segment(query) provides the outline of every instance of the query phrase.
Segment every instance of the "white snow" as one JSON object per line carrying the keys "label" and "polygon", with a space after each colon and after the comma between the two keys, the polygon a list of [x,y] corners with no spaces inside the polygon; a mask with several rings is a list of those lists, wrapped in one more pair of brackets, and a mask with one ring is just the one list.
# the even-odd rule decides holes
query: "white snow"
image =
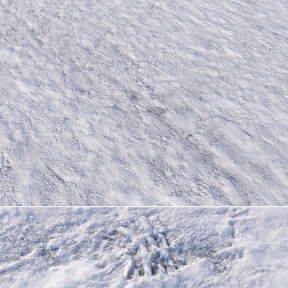
{"label": "white snow", "polygon": [[[287,287],[288,275],[288,209],[284,208],[118,208],[66,208],[0,208],[0,279],[1,287],[17,288],[44,287],[48,288],[99,287],[223,287],[239,288],[246,287],[281,288]],[[161,258],[161,254],[166,256]]]}
{"label": "white snow", "polygon": [[2,1],[0,8],[0,204],[5,205],[190,205],[288,205],[288,162],[287,149],[288,137],[287,90],[288,2],[284,0],[266,1],[210,0],[204,1],[98,0],[88,1],[72,0]]}

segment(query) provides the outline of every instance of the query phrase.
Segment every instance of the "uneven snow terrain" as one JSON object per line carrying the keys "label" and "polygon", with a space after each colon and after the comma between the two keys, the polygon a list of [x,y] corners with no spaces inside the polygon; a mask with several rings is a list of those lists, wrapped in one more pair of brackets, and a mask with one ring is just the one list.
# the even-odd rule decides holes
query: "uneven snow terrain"
{"label": "uneven snow terrain", "polygon": [[64,208],[0,208],[0,279],[1,287],[17,288],[30,287],[56,288],[129,287],[188,287],[213,287],[246,288],[250,287],[273,288],[287,288],[288,274],[288,209],[281,208],[146,208]]}
{"label": "uneven snow terrain", "polygon": [[288,205],[288,98],[287,93],[288,57],[288,0],[265,1],[241,0],[206,1],[102,0],[0,0],[0,205],[11,205]]}

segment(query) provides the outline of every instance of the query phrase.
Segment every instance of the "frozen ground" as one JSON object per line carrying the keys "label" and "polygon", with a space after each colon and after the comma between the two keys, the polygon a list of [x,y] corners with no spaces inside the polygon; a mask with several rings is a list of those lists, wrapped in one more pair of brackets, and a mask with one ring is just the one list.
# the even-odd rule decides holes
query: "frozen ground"
{"label": "frozen ground", "polygon": [[192,287],[267,288],[287,288],[288,274],[288,209],[280,208],[159,208],[101,208],[0,208],[0,279],[1,287],[17,288],[30,287],[56,288],[129,287],[175,287],[188,288]]}
{"label": "frozen ground", "polygon": [[38,0],[0,0],[0,200],[1,205],[288,205],[288,108],[287,88],[288,56],[288,0],[263,1],[241,0],[206,1],[102,0]]}

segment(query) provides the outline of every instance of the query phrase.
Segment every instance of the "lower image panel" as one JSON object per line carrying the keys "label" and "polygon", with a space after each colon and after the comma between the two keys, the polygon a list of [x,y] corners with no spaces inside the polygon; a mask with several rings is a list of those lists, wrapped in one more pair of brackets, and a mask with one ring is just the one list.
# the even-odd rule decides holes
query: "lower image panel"
{"label": "lower image panel", "polygon": [[106,208],[102,207],[82,208],[77,207],[73,208],[18,208],[0,208],[0,279],[1,287],[48,287],[63,288],[70,287],[224,287],[287,287],[288,255],[288,208],[282,208],[119,208]]}

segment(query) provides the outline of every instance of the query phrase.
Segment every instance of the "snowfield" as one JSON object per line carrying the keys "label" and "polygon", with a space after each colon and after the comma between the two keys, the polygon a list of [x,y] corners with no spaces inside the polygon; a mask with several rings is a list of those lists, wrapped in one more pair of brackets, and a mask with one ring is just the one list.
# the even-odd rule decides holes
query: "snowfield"
{"label": "snowfield", "polygon": [[189,287],[270,288],[286,288],[288,279],[288,209],[283,208],[105,208],[57,208],[0,208],[0,279],[1,287],[17,288],[44,287],[42,288],[123,287],[172,287]]}
{"label": "snowfield", "polygon": [[205,1],[103,0],[42,0],[35,1],[0,0],[0,205],[101,205],[166,205],[288,205],[288,83],[288,4],[287,0],[264,1],[242,0]]}

